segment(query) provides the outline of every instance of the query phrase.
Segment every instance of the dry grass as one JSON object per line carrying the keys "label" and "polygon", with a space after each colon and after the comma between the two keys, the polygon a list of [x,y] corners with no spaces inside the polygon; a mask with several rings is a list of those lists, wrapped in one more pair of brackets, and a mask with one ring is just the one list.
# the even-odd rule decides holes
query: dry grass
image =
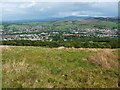
{"label": "dry grass", "polygon": [[29,65],[30,64],[25,63],[25,61],[20,61],[22,62],[14,62],[11,64],[12,63],[7,63],[3,65],[3,71],[6,71],[6,73],[10,73],[14,72],[17,73],[21,73],[21,71],[27,70],[27,69]]}
{"label": "dry grass", "polygon": [[105,49],[103,50],[101,50],[97,51],[95,55],[93,56],[88,57],[88,59],[87,59],[89,62],[98,66],[100,66],[104,68],[117,68],[118,64],[117,59],[119,58],[117,56],[113,55],[113,51],[115,50]]}
{"label": "dry grass", "polygon": [[2,51],[7,51],[11,50],[9,46],[5,46],[1,45],[0,48],[0,52],[2,55]]}

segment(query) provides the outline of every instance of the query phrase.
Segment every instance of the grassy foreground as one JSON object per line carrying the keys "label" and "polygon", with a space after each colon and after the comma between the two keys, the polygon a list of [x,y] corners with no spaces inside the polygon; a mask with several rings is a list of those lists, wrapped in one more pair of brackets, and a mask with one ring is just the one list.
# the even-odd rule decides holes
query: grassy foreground
{"label": "grassy foreground", "polygon": [[100,88],[105,87],[103,88],[113,87],[117,87],[118,82],[117,59],[117,50],[113,49],[84,49],[64,48],[44,48],[40,47],[24,46],[1,46],[2,50],[2,66],[3,64],[2,71],[3,69],[2,74],[3,74],[2,79],[2,87],[5,88],[13,88],[11,87],[18,88],[84,88],[90,88],[95,87]]}

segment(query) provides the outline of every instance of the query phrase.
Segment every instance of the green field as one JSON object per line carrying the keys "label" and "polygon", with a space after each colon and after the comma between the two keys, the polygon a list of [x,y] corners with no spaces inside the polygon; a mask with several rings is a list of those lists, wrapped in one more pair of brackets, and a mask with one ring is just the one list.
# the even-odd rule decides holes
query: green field
{"label": "green field", "polygon": [[2,85],[3,88],[50,88],[91,88],[95,87],[99,88],[103,88],[117,87],[117,83],[118,83],[117,79],[118,75],[117,66],[117,50],[115,49],[93,49],[85,48],[87,49],[81,48],[76,49],[74,48],[66,48],[62,47],[58,48],[45,48],[41,47],[25,46],[1,46],[2,50],[2,61],[3,69],[2,67],[3,72]]}

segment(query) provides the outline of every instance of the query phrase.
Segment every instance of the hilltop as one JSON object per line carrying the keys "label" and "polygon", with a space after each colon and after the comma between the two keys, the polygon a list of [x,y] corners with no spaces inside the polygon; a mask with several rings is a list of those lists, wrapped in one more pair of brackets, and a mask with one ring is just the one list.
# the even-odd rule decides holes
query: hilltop
{"label": "hilltop", "polygon": [[31,88],[82,88],[96,88],[108,88],[117,87],[117,82],[118,75],[117,66],[117,49],[99,49],[79,48],[78,49],[72,48],[67,48],[63,47],[55,48],[47,48],[31,46],[2,46],[2,54],[3,74],[3,88]]}

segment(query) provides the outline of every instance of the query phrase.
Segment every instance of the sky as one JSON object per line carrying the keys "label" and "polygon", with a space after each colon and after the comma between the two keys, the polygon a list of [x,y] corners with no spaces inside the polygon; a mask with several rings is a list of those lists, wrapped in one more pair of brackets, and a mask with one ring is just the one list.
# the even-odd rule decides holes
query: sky
{"label": "sky", "polygon": [[33,0],[30,1],[26,0],[26,3],[24,0],[18,1],[12,0],[14,1],[8,0],[2,0],[0,4],[0,14],[1,12],[0,16],[3,21],[12,20],[27,20],[40,19],[55,18],[59,18],[71,16],[75,16],[86,17],[84,16],[90,17],[88,16],[97,17],[114,17],[118,16],[118,4],[117,0],[114,0],[110,2],[106,1],[107,0],[101,1],[103,0],[99,1],[99,0],[96,2],[93,0],[84,2],[83,0],[78,2],[78,0],[75,0],[73,3],[73,0],[71,0],[64,2],[59,1],[61,0],[55,1],[56,0],[51,0],[51,3],[50,0],[44,0],[44,3],[43,1]]}

